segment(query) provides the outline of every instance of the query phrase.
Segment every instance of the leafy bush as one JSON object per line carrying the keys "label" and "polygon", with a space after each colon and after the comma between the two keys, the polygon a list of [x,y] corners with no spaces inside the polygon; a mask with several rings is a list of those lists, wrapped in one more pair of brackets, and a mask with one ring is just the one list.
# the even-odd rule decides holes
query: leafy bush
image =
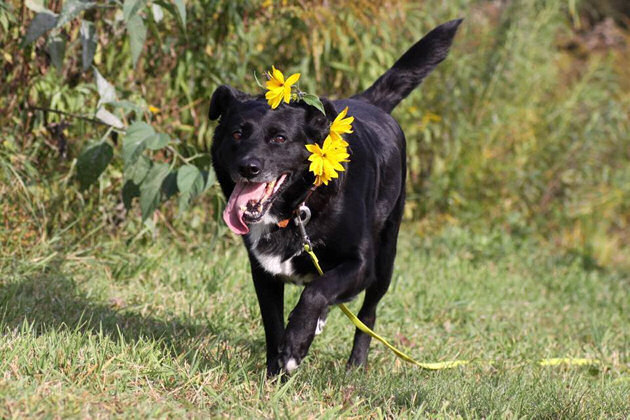
{"label": "leafy bush", "polygon": [[[407,217],[424,220],[429,224],[458,223],[498,224],[518,234],[537,234],[563,247],[594,256],[600,264],[620,264],[629,246],[630,203],[629,93],[623,69],[627,68],[628,43],[578,55],[565,47],[575,36],[580,19],[575,2],[524,0],[504,3],[464,0],[437,3],[394,0],[383,6],[367,0],[320,2],[199,0],[194,2],[133,0],[97,2],[74,0],[1,2],[0,17],[2,67],[2,143],[0,150],[2,206],[7,214],[6,237],[15,237],[14,220],[35,220],[25,232],[33,232],[23,244],[41,243],[69,230],[76,237],[96,231],[142,233],[159,221],[185,237],[191,229],[215,237],[225,231],[216,221],[222,204],[210,170],[208,152],[213,126],[206,118],[208,101],[215,88],[223,82],[256,93],[255,77],[274,64],[287,72],[302,72],[301,85],[308,91],[339,98],[367,88],[405,49],[438,23],[461,16],[466,18],[449,58],[394,112],[408,136],[409,172]],[[162,202],[177,196],[179,212]],[[123,205],[139,215],[127,218]],[[200,206],[187,206],[201,194]]]}

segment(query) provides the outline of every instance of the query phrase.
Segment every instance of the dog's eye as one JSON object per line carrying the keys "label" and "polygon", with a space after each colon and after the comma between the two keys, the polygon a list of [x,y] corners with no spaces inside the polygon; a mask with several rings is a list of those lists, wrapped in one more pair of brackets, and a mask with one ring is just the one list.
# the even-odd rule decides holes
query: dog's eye
{"label": "dog's eye", "polygon": [[232,133],[232,137],[236,140],[240,140],[242,136],[242,131],[238,130],[237,130]]}
{"label": "dog's eye", "polygon": [[272,142],[275,143],[281,144],[285,142],[286,140],[287,139],[283,136],[281,135],[277,135],[272,138]]}

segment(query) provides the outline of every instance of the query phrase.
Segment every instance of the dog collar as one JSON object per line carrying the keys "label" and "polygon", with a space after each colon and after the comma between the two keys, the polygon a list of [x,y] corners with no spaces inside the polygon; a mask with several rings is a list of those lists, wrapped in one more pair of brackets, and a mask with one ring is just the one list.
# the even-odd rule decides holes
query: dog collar
{"label": "dog collar", "polygon": [[[308,189],[301,200],[298,200],[298,205],[292,213],[292,217],[287,218],[280,221],[276,223],[277,227],[282,229],[287,227],[292,219],[297,226],[298,224],[297,220],[300,219],[304,225],[307,224],[310,219],[311,215],[310,209],[306,204],[307,201],[315,191],[318,186],[314,185]],[[308,211],[308,217],[301,218],[303,211]]]}

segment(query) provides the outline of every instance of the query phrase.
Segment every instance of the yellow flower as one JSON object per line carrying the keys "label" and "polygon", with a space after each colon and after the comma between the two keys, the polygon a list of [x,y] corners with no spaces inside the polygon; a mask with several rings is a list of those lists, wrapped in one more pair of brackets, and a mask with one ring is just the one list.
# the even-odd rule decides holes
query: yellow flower
{"label": "yellow flower", "polygon": [[354,117],[350,116],[351,117],[345,118],[349,107],[347,107],[339,113],[333,122],[330,128],[330,136],[335,144],[339,147],[347,147],[348,143],[340,136],[343,134],[352,133],[352,122],[354,121]]}
{"label": "yellow flower", "polygon": [[307,150],[312,153],[309,159],[310,163],[309,170],[316,176],[315,185],[318,186],[322,184],[328,185],[329,181],[338,177],[337,171],[345,171],[340,162],[348,162],[347,158],[349,157],[345,146],[340,146],[329,136],[327,136],[321,148],[318,144],[312,144],[306,145]]}
{"label": "yellow flower", "polygon": [[278,108],[283,99],[285,103],[290,103],[292,85],[293,85],[300,79],[300,73],[293,74],[285,80],[283,73],[273,66],[272,67],[272,72],[267,73],[269,79],[266,83],[266,87],[268,90],[265,95],[265,97],[272,109]]}

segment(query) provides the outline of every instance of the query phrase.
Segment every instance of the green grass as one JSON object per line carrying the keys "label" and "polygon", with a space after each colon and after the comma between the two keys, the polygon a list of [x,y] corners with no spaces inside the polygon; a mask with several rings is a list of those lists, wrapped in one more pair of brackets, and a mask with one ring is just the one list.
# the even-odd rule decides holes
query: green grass
{"label": "green grass", "polygon": [[[369,417],[464,417],[627,418],[630,411],[630,163],[628,144],[630,101],[630,32],[620,27],[605,36],[583,15],[602,1],[391,1],[384,7],[370,0],[327,2],[278,2],[210,0],[187,2],[187,32],[173,18],[151,25],[142,57],[134,71],[119,1],[80,16],[95,22],[100,39],[94,66],[116,87],[118,99],[160,108],[158,115],[136,115],[177,140],[178,154],[207,153],[214,125],[206,120],[209,97],[224,82],[246,91],[258,92],[253,75],[275,65],[288,73],[300,72],[303,89],[339,98],[365,89],[426,31],[449,18],[466,17],[447,60],[394,112],[408,139],[408,201],[403,231],[393,286],[380,308],[377,331],[423,362],[473,358],[477,363],[448,371],[426,372],[401,363],[378,343],[373,343],[368,371],[345,372],[354,327],[335,309],[322,336],[318,336],[307,360],[286,384],[264,379],[264,340],[244,252],[220,221],[225,201],[216,185],[182,215],[172,201],[143,224],[136,203],[130,212],[122,211],[123,168],[120,137],[109,136],[105,127],[54,113],[27,110],[34,105],[93,117],[98,99],[93,72],[80,72],[79,20],[67,24],[62,33],[68,44],[62,72],[51,67],[44,38],[24,49],[19,42],[36,13],[11,0],[0,11],[0,32],[9,34],[0,55],[14,57],[1,66],[0,93],[0,187],[0,418],[47,417]],[[87,143],[106,137],[114,149],[114,159],[97,184],[83,191],[76,179],[76,160]],[[602,367],[540,367],[536,360],[563,356],[601,359]],[[155,161],[174,163],[175,154],[153,153]],[[52,129],[55,123],[69,123],[63,138]],[[287,300],[296,303],[300,288],[290,286]],[[58,12],[66,2],[43,2]],[[612,41],[613,45],[591,45],[594,38]]]}
{"label": "green grass", "polygon": [[[394,281],[380,308],[376,330],[422,361],[476,359],[476,364],[447,371],[427,372],[402,363],[377,342],[372,344],[368,370],[346,372],[345,362],[350,350],[353,328],[339,310],[332,310],[324,333],[317,337],[306,361],[287,383],[267,381],[264,376],[264,341],[244,251],[234,242],[187,246],[161,235],[151,244],[113,240],[78,254],[58,251],[47,259],[41,249],[22,259],[3,260],[0,275],[0,417],[205,417],[209,416],[302,418],[373,417],[469,417],[622,418],[630,414],[630,292],[628,275],[598,269],[584,256],[559,254],[530,240],[499,233],[480,234],[453,227],[427,237],[416,223],[403,228]],[[562,356],[599,358],[606,367],[539,367],[537,359]],[[300,288],[290,286],[287,301],[295,304]],[[356,312],[359,301],[349,305]]]}

